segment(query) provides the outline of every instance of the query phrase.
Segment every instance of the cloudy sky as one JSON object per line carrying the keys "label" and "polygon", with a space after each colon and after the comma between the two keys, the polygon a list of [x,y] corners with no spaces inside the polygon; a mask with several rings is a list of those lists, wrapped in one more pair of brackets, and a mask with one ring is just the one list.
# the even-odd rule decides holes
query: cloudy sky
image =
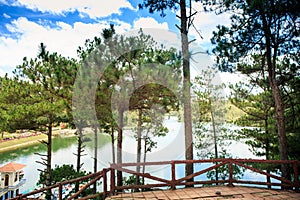
{"label": "cloudy sky", "polygon": [[[166,17],[162,18],[159,14],[149,14],[147,10],[142,10],[138,9],[138,5],[143,0],[48,0],[0,0],[0,53],[1,57],[0,62],[0,76],[11,72],[17,65],[22,64],[23,57],[33,58],[37,56],[39,43],[43,42],[47,47],[50,52],[57,52],[67,57],[76,57],[76,51],[79,46],[83,46],[85,40],[100,35],[102,28],[108,28],[111,23],[115,25],[117,33],[124,33],[141,28],[148,28],[172,31],[175,35],[178,31],[174,24],[179,23],[176,17],[176,11],[166,11]],[[194,2],[193,9],[199,13],[195,15],[194,26],[190,31],[190,36],[197,39],[195,45],[205,50],[210,49],[210,39],[213,31],[218,24],[229,24],[229,16],[217,16],[213,13],[204,13],[201,4]],[[202,40],[199,36],[199,32],[203,38]]]}

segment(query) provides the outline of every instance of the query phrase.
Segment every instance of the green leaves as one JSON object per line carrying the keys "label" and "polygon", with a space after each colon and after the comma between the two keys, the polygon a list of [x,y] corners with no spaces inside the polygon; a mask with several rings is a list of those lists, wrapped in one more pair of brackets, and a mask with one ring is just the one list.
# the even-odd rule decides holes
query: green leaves
{"label": "green leaves", "polygon": [[145,1],[141,4],[139,4],[139,7],[140,9],[147,8],[149,9],[149,13],[159,12],[162,17],[166,17],[165,10],[170,9],[177,10],[177,1],[171,0],[143,0]]}
{"label": "green leaves", "polygon": [[[52,184],[59,183],[57,182],[62,182],[66,180],[71,180],[85,175],[89,175],[86,172],[82,171],[78,172],[74,169],[73,165],[68,165],[64,164],[61,166],[56,165],[54,169],[51,170],[51,173],[53,177]],[[41,172],[40,175],[40,177],[37,184],[45,184],[46,176],[45,172]]]}
{"label": "green leaves", "polygon": [[[213,51],[217,56],[217,62],[220,69],[224,71],[235,71],[235,63],[240,62],[247,62],[245,59],[252,54],[254,54],[266,51],[267,39],[265,38],[269,38],[271,43],[269,44],[273,50],[273,55],[277,56],[287,54],[293,54],[298,51],[300,42],[296,39],[299,35],[300,29],[297,25],[297,21],[300,17],[299,12],[295,13],[295,7],[300,8],[298,1],[294,0],[287,3],[284,1],[271,1],[267,0],[261,1],[225,1],[224,4],[211,0],[202,0],[203,4],[208,7],[213,8],[219,13],[226,11],[230,11],[234,13],[231,17],[231,26],[227,27],[223,26],[218,26],[218,31],[213,34],[212,43],[217,45]],[[217,5],[217,7],[211,6],[213,5]],[[262,24],[264,20],[266,24]],[[291,3],[295,6],[290,6]]]}
{"label": "green leaves", "polygon": [[1,84],[0,91],[1,95],[0,96],[0,111],[2,120],[0,126],[0,131],[14,131],[20,129],[33,129],[37,128],[36,120],[32,117],[34,114],[35,110],[33,107],[37,100],[35,97],[34,91],[37,89],[31,84],[27,82],[20,80],[16,78],[9,78],[6,76],[0,78],[0,86]]}
{"label": "green leaves", "polygon": [[39,125],[46,125],[53,123],[50,119],[44,120],[51,115],[53,119],[60,120],[54,115],[59,115],[66,109],[70,109],[71,97],[71,93],[72,89],[76,76],[78,66],[77,62],[73,59],[69,59],[57,54],[56,52],[52,53],[47,51],[45,45],[41,42],[39,55],[35,58],[30,59],[28,62],[27,58],[23,58],[23,64],[18,66],[15,72],[16,77],[22,77],[32,82],[32,87],[36,87],[36,89],[29,92],[34,95],[35,101],[34,105],[36,111],[32,117],[37,119]]}

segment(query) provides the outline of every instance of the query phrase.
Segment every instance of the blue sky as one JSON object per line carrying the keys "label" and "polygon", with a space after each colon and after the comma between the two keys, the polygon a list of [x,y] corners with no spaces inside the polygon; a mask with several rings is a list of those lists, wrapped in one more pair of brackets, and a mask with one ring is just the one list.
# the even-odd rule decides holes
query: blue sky
{"label": "blue sky", "polygon": [[[99,35],[102,29],[108,27],[110,23],[114,23],[117,33],[123,33],[141,28],[148,28],[168,30],[178,34],[178,31],[175,25],[179,21],[176,17],[176,11],[170,10],[166,12],[166,17],[162,18],[159,13],[153,14],[149,14],[147,9],[143,10],[138,9],[138,4],[143,0],[49,0],[0,0],[0,53],[1,57],[0,62],[0,76],[11,72],[17,65],[22,64],[23,57],[35,58],[38,52],[38,46],[42,41],[46,46],[49,51],[58,53],[68,57],[76,57],[76,51],[78,47],[83,45],[85,40]],[[228,24],[229,18],[227,15],[217,16],[213,13],[204,13],[200,3],[193,3],[194,10],[198,12],[194,21],[195,28],[191,28],[189,36],[197,38],[196,45],[205,50],[210,47],[210,38],[212,32],[218,24]],[[200,38],[198,32],[202,35],[203,39]]]}

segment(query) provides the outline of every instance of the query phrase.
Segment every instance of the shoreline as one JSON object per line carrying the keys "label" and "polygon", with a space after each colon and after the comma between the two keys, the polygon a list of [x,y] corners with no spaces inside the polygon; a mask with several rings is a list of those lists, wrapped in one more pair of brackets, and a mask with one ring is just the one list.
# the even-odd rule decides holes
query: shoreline
{"label": "shoreline", "polygon": [[[24,138],[20,138],[7,141],[4,141],[0,142],[0,153],[4,153],[10,151],[20,148],[22,148],[32,146],[36,144],[39,144],[41,140],[47,140],[47,135],[42,133],[36,135]],[[75,131],[71,129],[66,129],[68,130],[57,130],[53,131],[52,136],[53,137],[59,137],[57,136],[64,137],[71,137],[76,135],[74,133]],[[4,144],[6,145],[1,145]]]}

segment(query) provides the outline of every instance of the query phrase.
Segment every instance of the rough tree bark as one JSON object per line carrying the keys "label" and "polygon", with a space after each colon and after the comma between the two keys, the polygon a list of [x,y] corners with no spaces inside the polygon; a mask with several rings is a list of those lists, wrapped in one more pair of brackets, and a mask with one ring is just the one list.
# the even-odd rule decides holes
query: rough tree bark
{"label": "rough tree bark", "polygon": [[[276,78],[276,66],[277,50],[275,46],[273,49],[273,53],[272,51],[271,36],[272,38],[270,27],[265,16],[262,16],[263,25],[264,33],[265,31],[266,49],[266,56],[268,72],[269,77],[269,81],[274,99],[275,105],[276,116],[277,128],[279,140],[279,144],[280,160],[288,160],[287,145],[287,140],[285,127],[284,104],[284,103],[281,96],[279,87]],[[282,164],[281,167],[282,177],[283,177],[288,179],[289,177],[288,167],[286,164]]]}
{"label": "rough tree bark", "polygon": [[[183,74],[183,88],[184,110],[184,119],[185,141],[185,159],[188,160],[193,160],[193,148],[192,127],[191,110],[190,79],[190,55],[189,51],[188,32],[188,23],[187,25],[188,19],[186,13],[186,1],[184,0],[180,0],[180,11],[181,15],[180,18],[181,24],[180,28],[181,34],[181,42],[183,61],[182,60]],[[190,164],[186,164],[185,168],[185,172],[186,176],[193,174],[193,165],[192,163]],[[193,182],[193,179],[188,180]]]}
{"label": "rough tree bark", "polygon": [[[123,130],[123,125],[124,109],[120,107],[118,110],[118,126],[119,124],[118,131],[117,148],[117,164],[122,164],[122,148]],[[122,186],[123,183],[122,182],[123,180],[122,171],[117,171],[117,186]]]}

